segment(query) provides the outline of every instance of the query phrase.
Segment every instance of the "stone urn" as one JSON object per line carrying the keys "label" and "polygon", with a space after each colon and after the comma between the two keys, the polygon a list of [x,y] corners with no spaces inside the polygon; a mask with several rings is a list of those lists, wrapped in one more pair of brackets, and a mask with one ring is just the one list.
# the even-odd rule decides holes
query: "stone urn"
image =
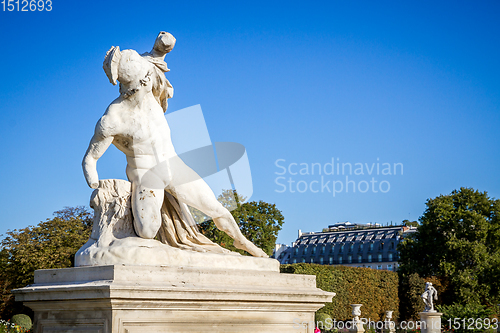
{"label": "stone urn", "polygon": [[395,324],[392,320],[393,311],[386,311],[385,314],[385,318],[384,329],[381,331],[384,333],[394,333],[395,331]]}
{"label": "stone urn", "polygon": [[359,316],[361,316],[361,313],[360,306],[361,308],[362,304],[351,304],[352,309],[353,307],[352,313],[355,322],[359,322]]}
{"label": "stone urn", "polygon": [[352,327],[349,331],[351,332],[349,333],[364,333],[365,331],[362,323],[359,317],[361,316],[361,312],[360,307],[361,309],[362,304],[351,304],[352,310],[353,319],[353,323]]}

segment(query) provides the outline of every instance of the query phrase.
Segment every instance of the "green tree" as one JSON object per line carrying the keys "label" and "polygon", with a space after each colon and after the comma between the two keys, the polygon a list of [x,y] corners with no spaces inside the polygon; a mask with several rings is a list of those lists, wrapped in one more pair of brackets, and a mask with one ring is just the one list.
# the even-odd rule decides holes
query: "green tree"
{"label": "green tree", "polygon": [[418,222],[416,221],[410,221],[406,219],[402,221],[402,225],[406,226],[407,227],[418,227]]}
{"label": "green tree", "polygon": [[[435,309],[443,314],[441,322],[447,327],[452,327],[454,333],[478,333],[489,332],[483,328],[486,318],[491,318],[495,311],[492,309],[479,304],[467,304],[463,305],[459,304],[447,305],[449,306],[441,305],[443,306],[437,305]],[[466,324],[458,325],[455,323],[456,318],[464,320]],[[471,322],[475,324],[470,325]]]}
{"label": "green tree", "polygon": [[425,279],[421,278],[417,273],[413,273],[408,276],[402,281],[401,279],[398,287],[399,295],[405,295],[402,297],[400,297],[400,305],[399,309],[400,313],[400,320],[418,320],[418,313],[424,310],[424,303],[421,296],[424,291],[425,287]]}
{"label": "green tree", "polygon": [[436,276],[446,283],[446,291],[441,296],[443,304],[497,304],[500,299],[500,268],[500,201],[489,197],[487,193],[468,188],[463,188],[448,195],[441,195],[426,202],[427,207],[420,221],[418,231],[403,240],[399,245],[400,257],[400,265],[399,272],[401,280],[407,279],[411,273],[417,273],[423,277]]}
{"label": "green tree", "polygon": [[[230,210],[235,220],[238,224],[244,236],[269,255],[273,252],[278,234],[284,222],[284,217],[274,204],[270,204],[262,201],[243,203],[245,199],[240,197],[235,190],[226,190],[217,198],[223,205]],[[209,220],[199,224],[200,231],[211,240],[230,250],[238,252],[242,254],[247,254],[246,252],[235,248],[233,245],[233,240],[225,233],[217,229],[213,221]],[[194,211],[195,220],[199,221],[203,218],[201,213]]]}
{"label": "green tree", "polygon": [[13,295],[10,293],[11,289],[24,287],[34,282],[34,271],[38,269],[64,268],[73,266],[74,256],[77,251],[89,238],[92,226],[92,214],[86,207],[68,207],[54,213],[55,217],[40,223],[36,226],[30,226],[26,228],[7,232],[7,236],[1,241],[0,260],[0,288],[1,295],[0,302],[0,318],[9,319],[13,313],[31,313],[27,308],[23,308],[21,304],[15,303]]}

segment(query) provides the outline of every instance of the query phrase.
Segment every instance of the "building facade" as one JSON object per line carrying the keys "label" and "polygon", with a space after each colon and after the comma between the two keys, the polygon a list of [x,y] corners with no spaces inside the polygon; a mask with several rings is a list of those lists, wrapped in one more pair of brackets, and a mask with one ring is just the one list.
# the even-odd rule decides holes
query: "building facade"
{"label": "building facade", "polygon": [[377,224],[355,224],[346,222],[332,225],[326,230],[321,232],[299,233],[298,239],[289,247],[277,254],[277,258],[282,264],[301,263],[313,263],[329,265],[341,265],[357,267],[363,267],[395,271],[398,266],[399,255],[397,249],[397,245],[406,234],[417,231],[415,227],[397,226],[383,227]]}

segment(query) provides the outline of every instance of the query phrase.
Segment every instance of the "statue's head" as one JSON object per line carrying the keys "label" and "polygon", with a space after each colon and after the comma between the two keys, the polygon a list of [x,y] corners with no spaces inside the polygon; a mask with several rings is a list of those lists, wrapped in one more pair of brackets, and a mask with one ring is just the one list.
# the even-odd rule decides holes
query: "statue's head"
{"label": "statue's head", "polygon": [[140,86],[146,86],[151,80],[154,70],[153,65],[148,61],[142,57],[134,50],[129,49],[120,51],[119,47],[112,47],[107,53],[103,64],[103,68],[108,78],[113,85],[116,85],[118,81],[129,88],[128,90],[137,91]]}
{"label": "statue's head", "polygon": [[163,32],[160,32],[156,39],[153,49],[154,50],[158,53],[162,55],[166,55],[165,54],[170,52],[174,48],[176,41],[176,40],[173,35],[167,32],[161,31]]}
{"label": "statue's head", "polygon": [[129,49],[127,50],[121,51],[121,57],[120,62],[118,68],[118,76],[117,80],[123,84],[130,84],[139,81],[152,74],[153,70],[153,65],[148,61],[142,57],[134,50]]}

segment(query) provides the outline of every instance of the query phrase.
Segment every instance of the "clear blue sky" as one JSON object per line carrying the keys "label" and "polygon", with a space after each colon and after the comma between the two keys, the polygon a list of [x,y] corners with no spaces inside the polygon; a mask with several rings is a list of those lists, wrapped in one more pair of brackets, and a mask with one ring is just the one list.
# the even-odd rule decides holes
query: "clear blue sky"
{"label": "clear blue sky", "polygon": [[[0,232],[37,224],[65,206],[87,205],[91,191],[86,185],[81,169],[81,162],[97,120],[118,93],[118,88],[110,84],[102,69],[103,56],[112,45],[149,52],[158,31],[170,31],[177,39],[176,47],[166,58],[171,71],[167,75],[175,89],[175,97],[169,101],[169,112],[197,104],[201,104],[212,141],[233,141],[246,146],[252,172],[254,189],[252,199],[275,203],[286,218],[278,242],[289,243],[296,239],[297,230],[316,231],[337,221],[396,223],[421,216],[427,199],[463,186],[486,191],[493,197],[500,198],[500,79],[500,3],[496,1],[330,1],[318,2],[270,1],[242,4],[234,2],[136,1],[54,1],[52,12],[0,12],[1,46],[0,116],[2,147],[0,174],[2,186]],[[364,190],[367,183],[371,188],[365,193],[342,190],[334,196],[326,190],[317,192],[321,175],[276,175],[283,172],[275,163],[288,167],[290,163],[321,164],[331,163],[332,157],[342,163],[380,164],[379,174],[355,175],[348,177]],[[97,163],[101,178],[124,178],[125,159],[114,147]],[[404,174],[382,175],[382,163],[402,163]],[[324,181],[336,181],[337,191],[347,175],[324,175]],[[382,181],[384,193],[372,191],[372,179],[376,190]],[[302,168],[291,164],[291,172],[298,172]],[[294,182],[290,192],[289,179]]]}

